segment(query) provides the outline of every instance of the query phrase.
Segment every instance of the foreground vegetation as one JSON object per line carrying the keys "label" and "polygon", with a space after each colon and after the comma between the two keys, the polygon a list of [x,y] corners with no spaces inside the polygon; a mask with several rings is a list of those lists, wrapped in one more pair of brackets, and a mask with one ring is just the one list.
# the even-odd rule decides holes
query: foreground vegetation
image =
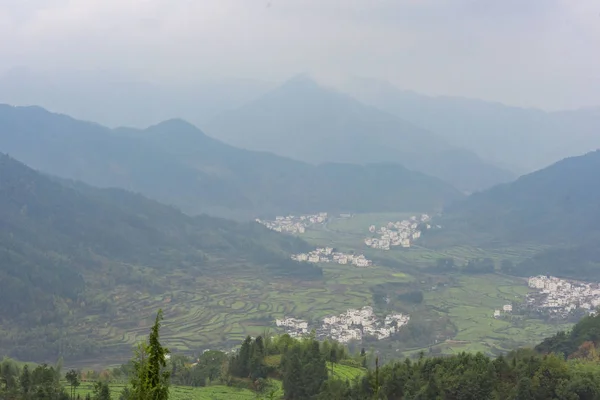
{"label": "foreground vegetation", "polygon": [[367,361],[364,351],[354,356],[337,343],[319,342],[310,336],[298,340],[287,336],[246,338],[237,352],[230,355],[218,352],[207,352],[191,365],[185,356],[173,356],[168,360],[169,350],[163,347],[158,339],[162,314],[160,310],[147,340],[138,344],[132,361],[118,368],[101,373],[69,371],[63,377],[60,365],[22,366],[6,358],[0,365],[0,398],[14,400],[67,400],[77,398],[99,400],[135,400],[258,399],[317,400],[451,399],[478,400],[508,399],[521,400],[600,400],[600,316],[585,317],[570,332],[561,332],[545,340],[534,349],[517,349],[494,359],[479,353],[463,353],[442,357],[425,357],[422,352],[416,359],[390,362],[380,367],[377,357],[373,368],[365,370],[356,365]]}

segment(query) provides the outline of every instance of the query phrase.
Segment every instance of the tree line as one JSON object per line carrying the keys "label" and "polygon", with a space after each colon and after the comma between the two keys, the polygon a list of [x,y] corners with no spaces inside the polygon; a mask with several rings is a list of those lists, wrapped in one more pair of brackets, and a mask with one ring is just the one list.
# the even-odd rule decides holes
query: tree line
{"label": "tree line", "polygon": [[[473,354],[465,353],[449,356],[425,357],[423,352],[415,359],[396,360],[382,365],[375,358],[375,368],[363,368],[363,373],[353,380],[340,378],[332,372],[338,365],[366,366],[364,348],[359,354],[351,355],[346,347],[336,342],[315,340],[314,335],[298,338],[265,334],[255,338],[247,337],[238,350],[230,354],[217,351],[207,351],[194,360],[179,354],[168,358],[169,350],[162,346],[158,337],[163,313],[159,311],[147,340],[137,345],[133,359],[93,384],[93,390],[83,398],[93,400],[112,400],[108,380],[125,379],[127,385],[115,400],[168,400],[170,385],[202,386],[217,383],[253,389],[259,398],[274,398],[274,391],[268,386],[271,379],[281,380],[284,400],[385,400],[399,399],[425,400],[432,399],[489,400],[502,399],[525,400],[600,400],[600,316],[585,316],[570,332],[560,332],[531,349],[517,349],[495,358],[479,353]],[[34,368],[6,359],[0,365],[0,398],[10,400],[62,400],[82,398],[76,390],[81,383],[81,374],[73,369],[62,376],[60,363],[55,366],[39,365]]]}

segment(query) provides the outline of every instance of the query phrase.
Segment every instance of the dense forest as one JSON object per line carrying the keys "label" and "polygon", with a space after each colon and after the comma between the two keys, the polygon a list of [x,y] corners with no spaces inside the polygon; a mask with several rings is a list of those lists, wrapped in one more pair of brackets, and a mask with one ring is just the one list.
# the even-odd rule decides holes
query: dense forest
{"label": "dense forest", "polygon": [[[273,398],[275,392],[271,386],[273,380],[281,381],[284,399],[294,400],[315,399],[329,400],[454,399],[474,400],[497,399],[534,400],[600,400],[600,352],[600,316],[586,316],[569,332],[561,332],[545,340],[533,349],[517,349],[494,359],[479,353],[426,358],[422,353],[415,358],[379,365],[378,358],[368,357],[364,350],[357,354],[350,354],[345,347],[335,342],[319,342],[310,335],[299,339],[286,335],[273,337],[266,333],[255,338],[247,337],[235,352],[206,351],[194,358],[170,353],[158,340],[162,316],[160,310],[147,340],[139,344],[130,362],[114,369],[98,372],[70,370],[64,373],[59,365],[22,366],[9,358],[0,363],[0,398],[16,400],[27,399],[59,400],[72,398],[82,378],[94,381],[93,392],[86,397],[96,400],[111,400],[109,387],[112,382],[127,382],[118,398],[122,400],[169,399],[169,386],[203,386],[217,383],[230,386],[244,387],[255,391],[257,398]],[[363,371],[352,379],[342,378],[334,373],[343,364]]]}

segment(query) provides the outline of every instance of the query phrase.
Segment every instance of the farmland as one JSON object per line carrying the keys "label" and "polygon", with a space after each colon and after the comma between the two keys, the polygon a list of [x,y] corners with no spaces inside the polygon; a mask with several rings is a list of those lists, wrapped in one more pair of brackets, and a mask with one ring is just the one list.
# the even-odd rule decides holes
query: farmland
{"label": "farmland", "polygon": [[[292,316],[311,321],[352,308],[373,305],[375,287],[396,296],[398,287],[422,291],[424,295],[422,304],[409,304],[397,299],[387,306],[421,317],[425,331],[430,320],[446,321],[430,328],[447,332],[441,343],[427,343],[425,350],[432,348],[448,353],[464,350],[480,350],[491,353],[506,349],[510,346],[531,344],[563,327],[545,324],[537,320],[502,320],[492,318],[493,310],[506,302],[521,302],[528,290],[524,282],[518,278],[496,275],[437,274],[427,270],[438,258],[451,257],[460,263],[472,258],[488,257],[498,261],[504,259],[517,261],[539,249],[525,246],[488,251],[470,246],[429,249],[417,245],[410,248],[385,251],[366,248],[363,241],[369,225],[406,218],[413,214],[397,214],[365,214],[343,219],[336,219],[315,230],[309,230],[301,237],[316,246],[331,246],[341,250],[362,253],[375,260],[374,267],[364,268],[330,263],[322,265],[323,279],[304,281],[243,273],[243,266],[226,266],[223,274],[190,276],[181,272],[174,272],[160,278],[173,289],[165,293],[130,293],[117,287],[105,296],[113,305],[113,313],[109,318],[91,314],[80,321],[75,334],[93,338],[107,348],[102,354],[105,358],[94,357],[94,361],[103,364],[124,361],[130,354],[129,350],[135,342],[146,336],[156,309],[163,308],[165,315],[164,336],[165,344],[176,352],[196,353],[205,348],[230,348],[240,343],[246,335],[256,336],[268,329],[276,333],[273,322],[276,317]],[[423,349],[393,340],[390,345],[407,355]],[[234,277],[225,271],[236,269]],[[90,360],[81,362],[89,366]]]}
{"label": "farmland", "polygon": [[[256,393],[250,390],[222,385],[213,385],[204,387],[173,386],[170,390],[170,395],[173,400],[234,400],[257,399]],[[87,394],[93,392],[93,387],[91,383],[83,383],[75,390],[75,395],[79,395],[83,398]],[[111,398],[118,398],[125,386],[124,384],[110,383]]]}

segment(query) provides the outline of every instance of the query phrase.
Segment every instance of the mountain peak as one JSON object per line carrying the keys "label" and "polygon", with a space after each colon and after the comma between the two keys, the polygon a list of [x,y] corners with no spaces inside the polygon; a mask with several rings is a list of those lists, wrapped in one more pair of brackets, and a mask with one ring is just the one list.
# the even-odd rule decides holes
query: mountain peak
{"label": "mountain peak", "polygon": [[148,126],[148,131],[162,131],[167,130],[177,132],[192,132],[198,135],[205,135],[199,128],[192,124],[187,121],[180,118],[173,118],[158,123],[149,127]]}
{"label": "mountain peak", "polygon": [[279,88],[280,90],[289,91],[308,91],[321,90],[325,89],[313,76],[307,73],[303,73],[295,76],[289,79],[282,84]]}

